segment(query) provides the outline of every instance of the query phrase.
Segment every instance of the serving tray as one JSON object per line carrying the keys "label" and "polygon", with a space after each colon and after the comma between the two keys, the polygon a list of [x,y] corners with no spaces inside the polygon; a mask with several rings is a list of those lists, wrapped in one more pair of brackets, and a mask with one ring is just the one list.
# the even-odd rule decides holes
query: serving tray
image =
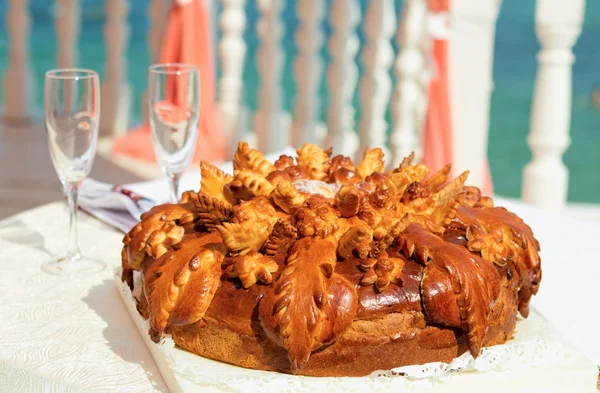
{"label": "serving tray", "polygon": [[462,355],[449,364],[438,362],[389,370],[382,370],[366,377],[350,377],[340,378],[295,376],[273,372],[250,370],[208,359],[175,347],[173,340],[167,336],[157,344],[151,341],[148,334],[148,322],[139,315],[132,292],[127,285],[120,280],[122,270],[115,267],[114,282],[129,314],[150,351],[167,385],[173,393],[186,392],[220,393],[225,392],[311,392],[366,392],[372,393],[391,392],[462,393],[467,392],[529,393],[533,392],[556,393],[596,393],[598,370],[596,365],[578,352],[533,308],[528,319],[518,319],[514,338],[505,344],[483,349],[481,355],[475,360],[467,353]]}

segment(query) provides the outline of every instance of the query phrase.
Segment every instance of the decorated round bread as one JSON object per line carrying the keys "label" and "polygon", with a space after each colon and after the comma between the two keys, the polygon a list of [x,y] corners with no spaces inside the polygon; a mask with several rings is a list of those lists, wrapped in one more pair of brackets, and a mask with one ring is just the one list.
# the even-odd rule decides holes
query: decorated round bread
{"label": "decorated round bread", "polygon": [[240,142],[233,163],[233,177],[202,161],[200,192],[186,191],[179,203],[156,206],[125,236],[122,253],[123,279],[133,286],[133,270],[141,273],[141,294],[138,300],[138,311],[149,320],[151,338],[156,342],[169,333],[179,347],[208,358],[248,368],[314,376],[359,376],[403,366],[438,361],[448,362],[468,350],[476,358],[484,346],[502,344],[512,337],[518,312],[527,317],[530,297],[537,292],[541,277],[539,245],[528,226],[517,215],[496,206],[476,188],[465,186],[468,172],[449,180],[450,165],[433,174],[422,164],[413,165],[409,156],[398,167],[386,172],[381,149],[366,149],[358,166],[350,159],[308,144],[297,151],[297,157],[282,156],[274,163],[268,162],[260,152]]}

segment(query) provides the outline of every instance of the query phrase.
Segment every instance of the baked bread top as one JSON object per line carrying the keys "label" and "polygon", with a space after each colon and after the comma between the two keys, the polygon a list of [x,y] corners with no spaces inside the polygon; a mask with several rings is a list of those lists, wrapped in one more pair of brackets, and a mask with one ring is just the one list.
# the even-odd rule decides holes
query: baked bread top
{"label": "baked bread top", "polygon": [[235,296],[237,307],[219,310],[239,333],[253,334],[252,313],[257,312],[261,328],[269,339],[287,351],[292,373],[300,373],[313,352],[336,341],[355,320],[370,319],[401,311],[417,311],[424,314],[426,324],[460,330],[465,333],[469,350],[476,357],[479,353],[489,325],[488,318],[502,286],[516,277],[519,310],[526,318],[530,297],[537,292],[541,278],[539,246],[530,229],[519,217],[503,208],[494,206],[491,198],[482,196],[477,188],[465,186],[467,172],[448,182],[449,165],[428,177],[428,169],[422,164],[412,165],[413,156],[407,158],[396,168],[386,173],[381,149],[366,149],[361,162],[357,166],[347,156],[332,156],[332,151],[307,144],[297,151],[297,159],[283,155],[274,163],[268,162],[261,153],[241,142],[235,155],[233,177],[202,161],[200,192],[186,191],[180,203],[156,206],[125,236],[122,254],[123,278],[131,283],[133,270],[143,270],[143,286],[151,337],[157,342],[170,326],[190,325],[201,321],[219,288],[219,296]]}

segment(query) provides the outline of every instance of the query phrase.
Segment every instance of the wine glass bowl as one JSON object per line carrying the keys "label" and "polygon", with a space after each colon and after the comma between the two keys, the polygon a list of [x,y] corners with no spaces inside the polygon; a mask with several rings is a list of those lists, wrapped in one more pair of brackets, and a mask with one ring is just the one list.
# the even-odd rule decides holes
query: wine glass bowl
{"label": "wine glass bowl", "polygon": [[48,71],[45,76],[44,95],[44,107],[49,149],[52,162],[68,200],[70,219],[67,253],[64,257],[42,264],[43,269],[48,272],[60,275],[71,275],[83,273],[90,273],[103,270],[106,266],[103,262],[82,257],[79,249],[77,227],[77,195],[81,183],[89,173],[93,164],[98,136],[98,127],[100,112],[100,90],[98,74],[92,70],[67,68]]}
{"label": "wine glass bowl", "polygon": [[169,180],[171,192],[171,202],[176,203],[179,197],[179,179],[182,173],[189,167],[195,150],[197,135],[197,128],[200,111],[200,91],[198,69],[195,65],[168,63],[152,65],[149,69],[148,76],[149,91],[148,102],[151,134],[154,148],[158,163]]}

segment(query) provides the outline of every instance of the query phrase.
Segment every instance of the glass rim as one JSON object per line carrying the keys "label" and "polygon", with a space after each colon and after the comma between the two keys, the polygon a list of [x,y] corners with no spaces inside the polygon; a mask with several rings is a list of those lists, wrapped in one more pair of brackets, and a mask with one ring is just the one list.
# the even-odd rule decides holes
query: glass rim
{"label": "glass rim", "polygon": [[191,73],[198,72],[198,67],[195,65],[187,63],[158,63],[152,65],[148,67],[148,71],[152,73],[170,75],[179,75]]}
{"label": "glass rim", "polygon": [[60,68],[56,69],[53,69],[46,72],[45,75],[46,78],[56,79],[73,80],[81,80],[98,78],[98,73],[94,70],[82,68]]}

